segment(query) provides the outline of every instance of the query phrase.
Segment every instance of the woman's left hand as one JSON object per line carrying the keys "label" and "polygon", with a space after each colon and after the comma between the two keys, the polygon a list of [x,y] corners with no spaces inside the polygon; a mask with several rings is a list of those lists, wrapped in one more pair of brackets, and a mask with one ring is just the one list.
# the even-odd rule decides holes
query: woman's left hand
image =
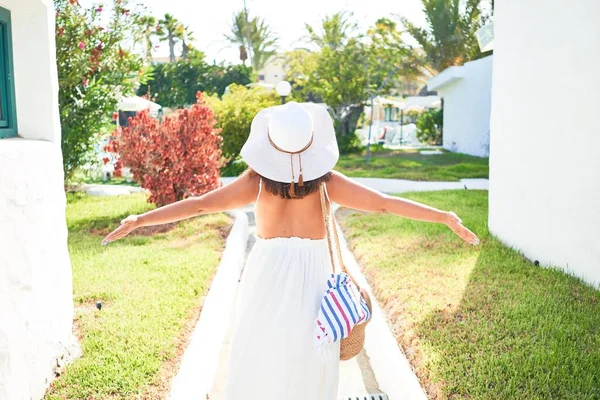
{"label": "woman's left hand", "polygon": [[140,226],[139,221],[137,215],[130,215],[130,216],[122,220],[120,226],[104,238],[101,245],[106,245],[111,242],[119,239],[125,236]]}
{"label": "woman's left hand", "polygon": [[471,231],[462,224],[462,220],[453,212],[448,212],[446,215],[446,224],[455,234],[468,243],[474,245],[478,245],[480,242],[477,236]]}

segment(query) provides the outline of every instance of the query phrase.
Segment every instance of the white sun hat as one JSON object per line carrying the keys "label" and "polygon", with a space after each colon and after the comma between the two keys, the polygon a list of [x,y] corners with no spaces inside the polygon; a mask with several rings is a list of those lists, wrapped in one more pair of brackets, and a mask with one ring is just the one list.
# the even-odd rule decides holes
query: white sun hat
{"label": "white sun hat", "polygon": [[303,182],[313,180],[321,177],[333,169],[339,158],[339,152],[333,125],[331,118],[325,107],[314,103],[301,103],[291,102],[284,105],[272,107],[260,111],[252,121],[250,134],[241,151],[241,156],[250,168],[262,176],[271,180],[284,183],[293,182],[303,187]]}

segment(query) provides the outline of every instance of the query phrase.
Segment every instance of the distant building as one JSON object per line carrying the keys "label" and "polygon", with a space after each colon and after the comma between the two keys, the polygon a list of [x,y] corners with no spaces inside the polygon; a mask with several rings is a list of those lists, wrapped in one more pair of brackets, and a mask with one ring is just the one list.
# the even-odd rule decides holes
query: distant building
{"label": "distant building", "polygon": [[453,66],[446,69],[436,76],[428,81],[427,90],[436,91],[444,101],[443,106],[444,110],[443,123],[443,147],[451,151],[469,154],[474,156],[487,157],[489,153],[490,122],[493,55],[484,58],[466,63],[462,66]]}
{"label": "distant building", "polygon": [[269,85],[275,85],[279,82],[285,79],[287,71],[285,67],[285,62],[283,54],[277,54],[268,61],[263,68],[258,71],[258,82]]}
{"label": "distant building", "polygon": [[[170,57],[168,56],[162,56],[158,57],[152,57],[152,63],[157,64],[162,64],[170,62]],[[177,56],[175,57],[175,61],[177,61],[181,60],[181,57]]]}

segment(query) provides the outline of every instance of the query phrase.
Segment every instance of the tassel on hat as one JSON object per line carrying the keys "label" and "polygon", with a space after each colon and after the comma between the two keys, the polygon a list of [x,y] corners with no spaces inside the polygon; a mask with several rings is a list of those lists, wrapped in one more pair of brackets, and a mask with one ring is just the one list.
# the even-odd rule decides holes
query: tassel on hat
{"label": "tassel on hat", "polygon": [[289,194],[291,197],[295,197],[296,193],[295,192],[295,180],[293,162],[293,154],[290,154],[290,161],[292,177],[291,184],[290,182]]}
{"label": "tassel on hat", "polygon": [[[294,153],[290,153],[291,170],[292,174],[292,178],[289,189],[289,195],[292,197],[296,197],[295,180],[294,168],[293,163],[293,157]],[[304,184],[302,167],[301,154],[297,153],[299,157],[300,168],[300,172],[298,182],[298,186],[303,188]]]}
{"label": "tassel on hat", "polygon": [[299,155],[300,171],[298,184],[301,188],[302,187],[304,186],[302,166],[301,155],[300,153]]}

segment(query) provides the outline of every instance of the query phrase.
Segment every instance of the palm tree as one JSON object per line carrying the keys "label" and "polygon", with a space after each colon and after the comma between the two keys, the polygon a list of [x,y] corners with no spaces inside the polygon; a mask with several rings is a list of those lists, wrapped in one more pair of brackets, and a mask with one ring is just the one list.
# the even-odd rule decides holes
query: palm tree
{"label": "palm tree", "polygon": [[167,40],[169,45],[170,52],[169,57],[170,62],[176,62],[175,51],[175,45],[177,41],[181,40],[185,32],[184,26],[174,17],[171,14],[167,13],[162,20],[158,22],[160,30],[159,31],[159,36],[162,41]]}
{"label": "palm tree", "polygon": [[144,15],[140,17],[139,22],[142,28],[144,37],[146,42],[146,56],[148,61],[152,60],[153,41],[152,39],[156,34],[156,19],[152,16],[148,15]]}
{"label": "palm tree", "polygon": [[344,46],[350,37],[356,37],[355,33],[358,27],[352,18],[352,13],[342,11],[327,17],[322,21],[322,25],[319,31],[306,23],[305,27],[308,33],[307,41],[317,46],[321,49],[325,47],[329,47],[333,50],[338,50]]}
{"label": "palm tree", "polygon": [[262,69],[267,62],[276,54],[276,47],[278,39],[271,30],[270,28],[263,19],[255,17],[252,21],[251,28],[251,43],[252,64],[255,71]]}
{"label": "palm tree", "polygon": [[240,47],[240,52],[242,56],[244,51],[248,54],[251,64],[255,71],[260,70],[276,53],[276,48],[278,39],[263,18],[257,17],[249,18],[246,10],[242,10],[234,14],[231,27],[231,33],[224,35],[226,40],[232,44]]}
{"label": "palm tree", "polygon": [[479,53],[475,32],[481,27],[480,12],[479,6],[480,0],[422,0],[428,25],[427,29],[418,27],[403,17],[402,21],[407,31],[422,47],[429,65],[433,71],[439,72],[450,66],[461,65],[465,62],[477,57]]}
{"label": "palm tree", "polygon": [[[230,28],[231,32],[230,34],[224,34],[225,39],[231,43],[231,44],[239,46],[240,50],[240,58],[244,65],[251,47],[248,45],[249,31],[249,27],[246,10],[244,8],[239,12],[234,14]],[[251,62],[252,64],[252,60],[250,56]]]}
{"label": "palm tree", "polygon": [[189,52],[192,48],[191,42],[195,40],[193,32],[188,25],[183,29],[182,40],[182,51],[181,55],[182,59],[186,59],[188,58]]}

